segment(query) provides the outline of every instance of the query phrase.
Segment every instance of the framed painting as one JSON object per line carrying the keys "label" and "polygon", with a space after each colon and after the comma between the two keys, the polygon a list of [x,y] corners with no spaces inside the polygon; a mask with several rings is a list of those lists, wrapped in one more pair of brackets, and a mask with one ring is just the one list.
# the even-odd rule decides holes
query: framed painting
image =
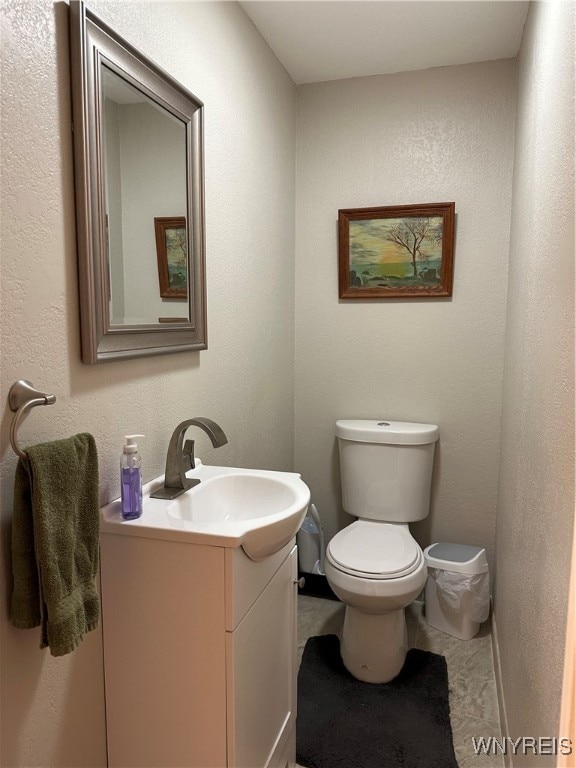
{"label": "framed painting", "polygon": [[339,296],[344,299],[447,297],[452,296],[455,203],[439,203],[339,210]]}
{"label": "framed painting", "polygon": [[155,217],[154,221],[160,291],[160,297],[165,298],[181,298],[186,299],[188,294],[188,283],[187,266],[188,262],[186,221],[185,217]]}

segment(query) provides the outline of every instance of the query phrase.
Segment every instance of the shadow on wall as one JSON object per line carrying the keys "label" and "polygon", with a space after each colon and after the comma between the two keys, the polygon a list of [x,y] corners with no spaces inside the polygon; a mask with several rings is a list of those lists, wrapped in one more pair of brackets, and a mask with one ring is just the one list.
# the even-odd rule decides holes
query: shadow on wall
{"label": "shadow on wall", "polygon": [[334,534],[351,523],[354,519],[348,513],[343,510],[342,503],[341,477],[338,438],[334,436],[332,445],[331,464],[330,478],[333,494],[333,498],[337,499],[337,529]]}
{"label": "shadow on wall", "polygon": [[[102,642],[101,627],[86,634],[82,643],[74,652],[64,657],[53,658],[47,649],[40,649],[40,627],[25,630],[14,628],[10,620],[10,609],[13,579],[11,550],[12,514],[12,484],[4,482],[2,494],[3,515],[0,532],[2,552],[2,597],[0,677],[2,681],[0,708],[2,712],[0,764],[6,766],[25,765],[49,765],[55,754],[65,756],[65,764],[79,768],[99,768],[106,765],[104,730],[104,712]],[[41,745],[49,745],[49,753],[40,754]],[[31,727],[35,732],[34,740],[30,740]],[[10,461],[10,467],[15,466],[15,461]]]}
{"label": "shadow on wall", "polygon": [[434,518],[434,511],[438,494],[438,490],[441,473],[442,456],[441,445],[441,436],[436,443],[433,468],[430,504],[430,510],[428,516],[422,520],[411,524],[410,526],[413,536],[422,548],[424,548],[432,543],[432,526]]}
{"label": "shadow on wall", "polygon": [[[1,609],[3,621],[9,621],[9,602],[12,584],[11,545],[11,537],[13,498],[14,474],[16,462],[5,458],[4,462],[9,465],[2,468],[2,488],[0,500],[0,506],[2,511],[0,519],[0,574],[1,584],[0,593],[3,597]],[[8,436],[13,415],[7,408],[0,421],[0,443],[3,456],[8,456],[12,453]]]}
{"label": "shadow on wall", "polygon": [[[39,650],[40,629],[20,630],[7,626],[3,634],[3,656],[10,659],[10,664],[4,664],[2,669],[3,689],[10,692],[10,702],[2,701],[2,765],[49,765],[56,754],[64,757],[64,764],[77,768],[103,768],[106,764],[104,732],[104,698],[102,692],[103,670],[101,660],[101,628],[86,635],[82,644],[70,656],[53,659],[47,649]],[[46,704],[57,712],[57,718],[42,715]],[[50,753],[38,754],[41,743],[51,743]],[[31,726],[37,731],[33,746],[29,742],[28,737]],[[38,702],[39,692],[49,698],[49,702]],[[46,687],[47,681],[52,676],[55,685]]]}
{"label": "shadow on wall", "polygon": [[52,657],[48,649],[40,649],[41,628],[17,629],[11,624],[11,602],[13,585],[12,564],[13,488],[17,458],[10,447],[9,434],[14,414],[6,407],[0,422],[0,430],[3,456],[0,535],[1,547],[1,633],[0,678],[2,682],[0,697],[1,725],[0,741],[1,745],[0,764],[5,766],[28,765],[68,765],[77,768],[98,768],[106,766],[103,678],[102,637],[100,628],[86,634],[81,644],[73,653],[57,658]]}
{"label": "shadow on wall", "polygon": [[103,685],[104,675],[102,648],[102,622],[99,627],[85,636],[81,645],[70,656],[67,684],[63,692],[61,725],[54,749],[56,754],[67,755],[69,762],[77,768],[106,768],[107,762],[105,735],[105,702]]}

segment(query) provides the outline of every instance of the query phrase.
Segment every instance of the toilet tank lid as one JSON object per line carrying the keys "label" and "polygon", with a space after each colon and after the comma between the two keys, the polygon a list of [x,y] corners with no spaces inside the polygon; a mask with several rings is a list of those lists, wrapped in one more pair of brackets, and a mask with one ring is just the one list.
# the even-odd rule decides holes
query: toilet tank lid
{"label": "toilet tank lid", "polygon": [[433,443],[438,440],[439,430],[438,425],[407,422],[392,421],[384,419],[372,420],[337,420],[336,425],[336,436],[342,439],[360,442],[413,445]]}

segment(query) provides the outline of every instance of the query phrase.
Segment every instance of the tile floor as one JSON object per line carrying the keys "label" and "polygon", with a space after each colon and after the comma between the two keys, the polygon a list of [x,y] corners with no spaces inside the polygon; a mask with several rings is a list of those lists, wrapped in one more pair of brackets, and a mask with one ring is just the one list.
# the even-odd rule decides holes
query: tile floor
{"label": "tile floor", "polygon": [[[468,641],[458,640],[429,626],[423,615],[423,603],[415,602],[407,610],[408,639],[411,646],[445,655],[448,668],[451,716],[455,753],[460,768],[502,768],[504,764],[501,756],[486,755],[476,756],[472,746],[472,737],[500,736],[499,718],[489,623],[482,625],[479,635]],[[300,661],[306,641],[310,636],[326,634],[340,635],[343,623],[345,605],[339,602],[302,595],[298,597],[298,649]]]}

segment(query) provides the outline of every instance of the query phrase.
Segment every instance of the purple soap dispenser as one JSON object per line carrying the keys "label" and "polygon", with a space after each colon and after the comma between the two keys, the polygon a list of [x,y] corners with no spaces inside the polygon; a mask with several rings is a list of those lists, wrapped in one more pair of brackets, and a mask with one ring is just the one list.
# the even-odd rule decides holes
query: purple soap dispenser
{"label": "purple soap dispenser", "polygon": [[120,465],[121,469],[121,487],[122,519],[127,520],[133,520],[139,518],[142,514],[142,481],[141,458],[136,441],[137,438],[144,438],[141,434],[125,435],[126,443],[123,447]]}

